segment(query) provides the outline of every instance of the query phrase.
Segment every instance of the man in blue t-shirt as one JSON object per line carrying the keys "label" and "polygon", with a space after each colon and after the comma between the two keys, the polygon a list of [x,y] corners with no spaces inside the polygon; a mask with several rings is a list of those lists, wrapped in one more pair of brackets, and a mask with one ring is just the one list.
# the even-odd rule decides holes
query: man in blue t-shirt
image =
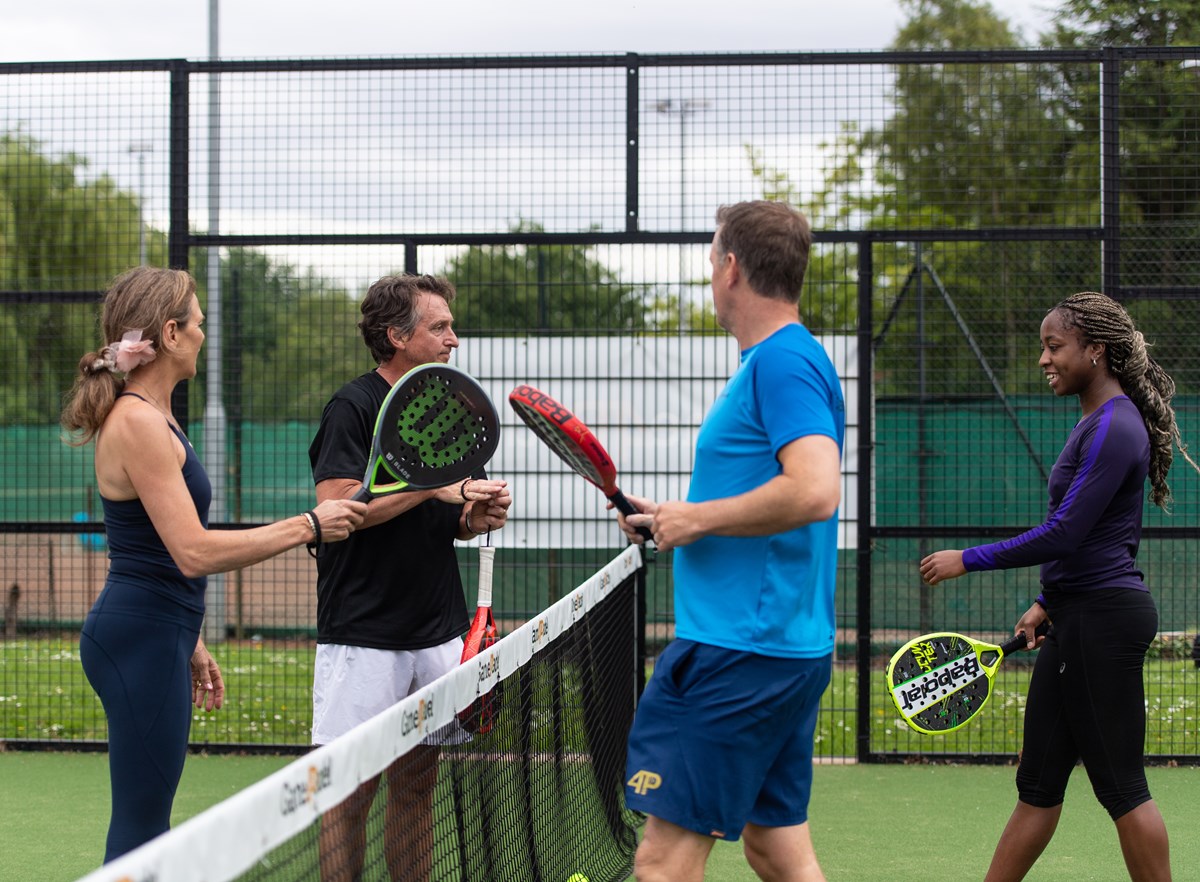
{"label": "man in blue t-shirt", "polygon": [[628,745],[626,804],[650,816],[634,864],[638,882],[700,880],[715,839],[744,840],[747,860],[760,877],[771,878],[783,867],[803,882],[825,879],[813,849],[807,821],[814,731],[820,698],[829,682],[835,633],[834,596],[845,408],[839,380],[826,352],[799,320],[798,301],[812,239],[808,220],[786,204],[760,201],[721,207],[711,250],[713,302],[718,322],[738,340],[742,362],[700,427],[688,500],[659,503],[630,496],[640,513],[621,519],[629,537],[640,542],[636,527],[648,527],[659,551],[677,550],[674,557],[676,638],[662,653],[640,702]]}

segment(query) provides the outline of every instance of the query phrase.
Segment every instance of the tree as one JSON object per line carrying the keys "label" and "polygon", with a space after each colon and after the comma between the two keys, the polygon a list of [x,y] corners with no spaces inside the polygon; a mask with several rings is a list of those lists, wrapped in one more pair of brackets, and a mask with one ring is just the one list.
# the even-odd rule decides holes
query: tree
{"label": "tree", "polygon": [[[856,264],[846,247],[823,248],[817,245],[811,251],[799,306],[802,321],[815,332],[853,333],[856,328],[857,306]],[[762,152],[751,145],[744,145],[752,175],[761,187],[761,198],[790,204],[803,210],[815,230],[825,222],[825,204],[819,196],[806,206],[787,173],[766,164]]]}
{"label": "tree", "polygon": [[31,137],[12,131],[0,136],[0,290],[29,293],[29,303],[0,307],[0,380],[5,392],[0,398],[0,421],[45,423],[46,415],[58,413],[62,394],[72,384],[79,357],[105,343],[97,338],[97,311],[94,305],[40,302],[36,292],[102,290],[113,276],[138,263],[139,208],[135,196],[121,191],[107,174],[87,180],[85,159],[73,154],[53,158]]}
{"label": "tree", "polygon": [[[350,378],[369,367],[369,358],[357,333],[358,305],[342,286],[309,270],[301,271],[289,263],[274,261],[268,254],[248,248],[231,248],[220,260],[222,308],[222,366],[225,383],[223,399],[229,424],[236,426],[244,421],[316,420],[328,396]],[[208,289],[206,252],[200,250],[194,258],[200,301],[207,308]],[[192,393],[197,404],[192,413],[198,413],[209,387],[203,369]]]}
{"label": "tree", "polygon": [[[1120,269],[1122,288],[1193,290],[1200,281],[1200,265],[1193,256],[1200,251],[1200,229],[1195,223],[1200,207],[1200,77],[1192,51],[1173,59],[1123,60],[1119,71],[1118,104],[1120,215],[1123,245]],[[1055,27],[1047,41],[1070,49],[1115,46],[1193,47],[1200,43],[1200,3],[1195,0],[1162,0],[1152,3],[1123,0],[1066,0],[1055,20]],[[1200,383],[1200,370],[1195,363],[1192,344],[1176,330],[1194,321],[1192,304],[1169,299],[1142,299],[1137,303],[1136,318],[1149,339],[1159,339],[1154,356],[1170,366],[1181,389]],[[1074,119],[1099,164],[1101,86],[1094,70],[1062,65],[1061,77],[1076,100],[1071,107]]]}
{"label": "tree", "polygon": [[[865,224],[870,230],[937,229],[976,231],[998,228],[1026,229],[1098,222],[1098,170],[1091,147],[1071,113],[1072,97],[1055,70],[1036,64],[928,62],[903,63],[894,69],[893,112],[878,128],[845,128],[834,147],[843,159],[815,200],[816,213]],[[888,344],[877,353],[881,393],[911,394],[915,350],[903,343],[919,346],[930,395],[991,394],[990,385],[969,347],[978,346],[1008,392],[1031,391],[1037,377],[1028,369],[1028,341],[1037,335],[1030,319],[1069,291],[1099,279],[1099,253],[1092,243],[978,242],[878,245],[874,254],[876,310],[881,322],[901,297],[906,299],[889,329]],[[908,15],[892,47],[904,51],[1017,47],[1022,39],[989,4],[975,0],[900,0]],[[936,297],[917,328],[914,291]],[[974,336],[970,343],[961,331],[960,318]],[[952,300],[958,317],[945,305],[943,293]]]}
{"label": "tree", "polygon": [[[454,307],[457,327],[468,332],[509,332],[592,333],[639,330],[647,326],[645,293],[637,288],[620,282],[616,274],[596,259],[594,245],[519,245],[515,246],[472,246],[449,261],[444,273],[455,285],[459,294]],[[541,225],[523,221],[512,228],[513,233],[543,234]]]}

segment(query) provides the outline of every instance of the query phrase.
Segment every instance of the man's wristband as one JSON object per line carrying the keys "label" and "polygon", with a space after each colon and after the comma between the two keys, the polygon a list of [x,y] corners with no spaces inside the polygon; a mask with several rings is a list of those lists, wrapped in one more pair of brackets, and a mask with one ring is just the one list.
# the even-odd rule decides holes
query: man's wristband
{"label": "man's wristband", "polygon": [[464,521],[467,531],[475,535],[481,535],[481,532],[473,529],[470,518],[471,509],[467,508],[464,515]]}

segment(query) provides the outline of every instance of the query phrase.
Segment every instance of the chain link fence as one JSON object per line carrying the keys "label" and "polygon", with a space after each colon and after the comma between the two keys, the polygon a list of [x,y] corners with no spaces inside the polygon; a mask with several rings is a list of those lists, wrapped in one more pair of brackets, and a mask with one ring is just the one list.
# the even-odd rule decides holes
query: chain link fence
{"label": "chain link fence", "polygon": [[[927,740],[898,725],[881,683],[887,657],[914,633],[949,629],[993,639],[1005,634],[1038,591],[1036,571],[991,572],[930,590],[915,569],[923,553],[1011,536],[1043,520],[1048,471],[1077,416],[1077,403],[1050,394],[1037,367],[1039,322],[1047,309],[1075,290],[1102,290],[1124,301],[1178,387],[1176,405],[1185,440],[1200,438],[1200,362],[1192,342],[1200,313],[1200,106],[1195,101],[1200,50],[1130,49],[650,56],[626,55],[0,65],[0,564],[0,741],[13,746],[95,747],[105,740],[104,716],[79,667],[77,628],[105,578],[105,544],[89,451],[62,443],[57,416],[80,356],[98,346],[98,300],[109,278],[139,262],[190,268],[198,280],[209,336],[197,379],[177,389],[172,403],[215,481],[214,522],[229,527],[267,522],[311,507],[307,448],[325,399],[347,379],[374,366],[356,331],[357,302],[375,277],[401,270],[446,274],[457,284],[458,363],[481,379],[498,402],[522,381],[548,390],[580,412],[615,455],[625,491],[662,499],[685,495],[697,424],[737,361],[733,340],[717,327],[707,295],[707,254],[717,205],[753,198],[785,199],[806,210],[818,230],[801,315],[830,351],[845,385],[850,426],[844,459],[837,668],[818,726],[818,756],[876,761],[921,757],[1008,761],[1015,757],[1028,659],[1010,659],[985,720],[949,737]],[[193,743],[211,749],[301,749],[308,741],[316,571],[302,551],[210,581],[207,637],[230,682],[227,708],[194,720]],[[492,472],[512,481],[516,503],[499,545],[496,608],[511,628],[599,569],[623,542],[602,497],[538,448],[507,415]],[[1148,507],[1140,560],[1160,607],[1162,629],[1148,666],[1149,752],[1157,761],[1200,759],[1192,643],[1200,623],[1195,581],[1200,480],[1177,456],[1170,515]],[[670,554],[648,566],[645,635],[650,656],[672,635]],[[474,549],[460,548],[465,584],[473,583]]]}

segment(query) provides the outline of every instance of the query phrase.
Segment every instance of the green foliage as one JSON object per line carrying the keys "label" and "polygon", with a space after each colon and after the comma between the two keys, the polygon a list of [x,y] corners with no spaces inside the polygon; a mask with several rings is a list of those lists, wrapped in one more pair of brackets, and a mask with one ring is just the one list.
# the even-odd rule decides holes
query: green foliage
{"label": "green foliage", "polygon": [[[513,332],[588,333],[642,330],[647,324],[645,292],[619,281],[617,274],[602,264],[594,255],[594,245],[518,245],[514,246],[473,246],[449,261],[444,273],[455,285],[459,294],[454,306],[457,327],[464,332]],[[512,233],[542,233],[541,225],[523,221],[513,228]]]}
{"label": "green foliage", "polygon": [[[878,129],[864,133],[863,149],[872,156],[878,199],[870,207],[876,228],[983,229],[990,227],[1030,228],[1097,222],[1095,204],[1080,204],[1075,192],[1097,193],[1095,185],[1081,190],[1078,161],[1079,127],[1067,114],[1068,105],[1051,70],[1037,65],[997,64],[904,64],[896,69],[896,113]],[[967,339],[950,309],[951,302],[1007,393],[1029,391],[1028,383],[1037,378],[1030,352],[1037,333],[1035,317],[1070,291],[1094,286],[1098,263],[1083,254],[1064,260],[1076,245],[1054,246],[962,243],[944,246],[902,247],[884,256],[883,274],[901,287],[880,286],[880,306],[890,310],[899,298],[906,298],[887,344],[879,349],[879,364],[898,394],[912,394],[903,387],[914,376],[909,366],[922,359],[934,384],[924,391],[931,395],[989,394],[979,361],[966,352]],[[912,15],[899,32],[893,48],[906,50],[1016,47],[1019,38],[989,5],[960,0],[914,0],[903,5]],[[926,321],[920,325],[915,299],[928,294]]]}
{"label": "green foliage", "polygon": [[[838,159],[805,209],[816,228],[921,229],[969,230],[1100,225],[1100,84],[1095,63],[949,64],[930,62],[896,66],[892,114],[875,129],[848,122],[824,151]],[[991,372],[1007,395],[1040,391],[1040,378],[1033,368],[1038,316],[1064,296],[1100,285],[1100,250],[1091,242],[949,242],[920,245],[902,243],[873,245],[875,314],[878,318],[877,381],[878,395],[992,396]],[[1200,205],[1200,109],[1195,68],[1176,62],[1124,63],[1120,96],[1122,233],[1135,247],[1123,249],[1122,279],[1129,285],[1195,287],[1194,253],[1200,248],[1200,229],[1191,221]],[[1046,43],[1074,48],[1116,45],[1193,45],[1200,41],[1200,2],[1180,0],[1157,4],[1067,0]],[[891,48],[908,51],[1018,48],[1024,40],[991,5],[973,0],[901,0],[906,17]],[[852,329],[856,326],[857,255],[849,248],[816,248],[803,301],[806,322],[817,328]],[[1148,299],[1138,303],[1135,320],[1157,346],[1154,357],[1170,369],[1183,392],[1200,382],[1184,337],[1177,332],[1188,304]],[[748,160],[765,198],[796,202],[799,196],[785,174],[768,167],[759,151],[747,145]]]}
{"label": "green foliage", "polygon": [[62,393],[72,384],[78,358],[101,343],[96,338],[95,309],[39,302],[37,291],[102,289],[111,277],[137,263],[139,214],[136,198],[119,190],[109,176],[87,179],[85,159],[73,154],[55,158],[44,153],[39,142],[18,132],[0,134],[0,289],[30,292],[30,303],[0,308],[0,371],[6,391],[0,398],[0,418],[9,423],[45,422],[47,414],[58,415]]}
{"label": "green foliage", "polygon": [[[1200,76],[1195,65],[1177,60],[1123,62],[1119,80],[1120,204],[1123,246],[1121,272],[1124,287],[1132,289],[1144,286],[1194,288],[1198,282],[1195,255],[1200,248],[1200,230],[1194,221],[1200,204]],[[1194,0],[1167,0],[1151,3],[1111,0],[1099,4],[1085,0],[1066,0],[1046,43],[1069,48],[1095,48],[1113,46],[1194,46],[1200,43],[1200,4]],[[1076,99],[1073,109],[1089,144],[1099,144],[1101,122],[1095,111],[1101,96],[1101,84],[1092,69],[1062,70],[1062,78]],[[1169,369],[1182,389],[1200,385],[1200,369],[1195,368],[1191,343],[1178,333],[1164,333],[1160,338],[1147,329],[1147,339],[1163,339],[1154,356]],[[1183,303],[1162,301],[1138,304],[1135,314],[1139,324],[1169,332],[1191,319]]]}
{"label": "green foliage", "polygon": [[[221,259],[222,347],[226,414],[233,425],[246,421],[315,420],[331,394],[348,380],[371,367],[371,360],[357,332],[358,304],[339,284],[251,249],[232,248]],[[199,251],[194,262],[202,306],[208,309],[207,254]],[[204,372],[192,397],[199,417],[207,387]]]}
{"label": "green foliage", "polygon": [[[801,317],[806,326],[817,333],[828,332],[852,333],[856,327],[857,305],[857,278],[855,257],[852,251],[843,247],[823,248],[818,244],[811,251],[799,306]],[[785,172],[767,165],[761,151],[750,145],[743,145],[753,176],[760,186],[762,199],[785,202],[805,211],[814,229],[830,218],[820,195],[810,204],[804,206],[799,192]],[[714,314],[712,324],[716,326]]]}

